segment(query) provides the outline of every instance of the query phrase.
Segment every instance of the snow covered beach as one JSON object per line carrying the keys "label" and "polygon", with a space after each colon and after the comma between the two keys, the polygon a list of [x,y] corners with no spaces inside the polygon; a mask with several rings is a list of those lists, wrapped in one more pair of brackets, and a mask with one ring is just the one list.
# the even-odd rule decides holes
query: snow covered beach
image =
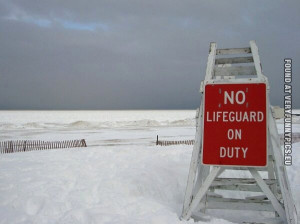
{"label": "snow covered beach", "polygon": [[[86,139],[88,147],[84,148],[26,152],[0,155],[0,223],[193,223],[193,220],[185,221],[179,221],[183,201],[192,149],[192,145],[179,145],[163,147],[155,145],[156,135],[165,140],[175,140],[194,139],[195,130],[194,111],[1,111],[0,136],[1,140],[53,140]],[[294,143],[293,148],[293,165],[287,169],[298,211],[300,210],[300,176],[298,172],[300,168],[300,143]],[[293,132],[300,132],[300,121],[295,118]],[[226,221],[212,217],[208,223],[230,223]],[[282,121],[278,120],[279,132],[283,131]]]}

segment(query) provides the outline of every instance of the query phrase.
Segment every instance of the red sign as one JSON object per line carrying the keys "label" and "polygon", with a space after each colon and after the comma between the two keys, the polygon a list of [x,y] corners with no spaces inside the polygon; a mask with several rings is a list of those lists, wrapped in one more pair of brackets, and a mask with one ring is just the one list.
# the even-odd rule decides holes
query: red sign
{"label": "red sign", "polygon": [[252,83],[250,84],[208,84],[205,86],[204,97],[203,147],[202,163],[208,165],[246,166],[267,166],[267,130],[266,83]]}

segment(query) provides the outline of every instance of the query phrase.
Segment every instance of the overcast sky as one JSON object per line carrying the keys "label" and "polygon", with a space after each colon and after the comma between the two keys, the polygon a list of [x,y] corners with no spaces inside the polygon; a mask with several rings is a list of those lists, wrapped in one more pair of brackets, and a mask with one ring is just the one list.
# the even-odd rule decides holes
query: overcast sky
{"label": "overcast sky", "polygon": [[283,61],[285,57],[293,58],[293,108],[300,108],[300,1],[246,1],[227,1],[139,0],[91,0],[87,1],[69,0],[53,0],[49,1],[29,0],[24,1],[0,0],[0,109],[196,109],[200,103],[199,85],[205,74],[209,43],[215,41],[219,48],[242,47],[249,46],[249,40],[255,40],[258,46],[264,73],[268,78],[271,86],[271,104],[283,106]]}

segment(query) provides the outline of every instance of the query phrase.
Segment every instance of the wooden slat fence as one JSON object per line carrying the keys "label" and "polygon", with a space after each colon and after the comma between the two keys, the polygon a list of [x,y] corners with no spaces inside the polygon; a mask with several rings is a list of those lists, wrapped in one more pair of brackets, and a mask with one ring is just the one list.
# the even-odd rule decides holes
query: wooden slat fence
{"label": "wooden slat fence", "polygon": [[85,140],[86,139],[82,139],[80,140],[76,140],[56,141],[50,141],[30,140],[24,140],[4,141],[0,142],[0,154],[9,153],[21,152],[37,150],[44,150],[53,149],[66,148],[83,147],[87,147]]}
{"label": "wooden slat fence", "polygon": [[175,145],[185,144],[188,145],[192,145],[194,144],[194,140],[184,140],[176,141],[172,141],[158,140],[158,134],[157,136],[156,145],[164,146]]}

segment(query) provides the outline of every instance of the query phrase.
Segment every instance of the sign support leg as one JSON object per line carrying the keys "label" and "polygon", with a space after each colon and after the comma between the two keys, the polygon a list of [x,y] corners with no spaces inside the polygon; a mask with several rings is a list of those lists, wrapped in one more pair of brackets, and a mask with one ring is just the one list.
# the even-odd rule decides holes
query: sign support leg
{"label": "sign support leg", "polygon": [[212,170],[205,180],[203,184],[196,195],[195,196],[185,212],[183,213],[182,218],[186,220],[190,217],[191,217],[192,213],[199,203],[203,197],[206,193],[214,179],[216,178],[219,173],[223,168],[219,167],[216,166],[215,168],[214,166]]}
{"label": "sign support leg", "polygon": [[[200,129],[202,129],[202,104],[201,102],[199,114],[199,118],[197,124],[197,129],[195,138],[195,142],[194,146],[191,160],[190,169],[188,177],[188,181],[186,190],[185,194],[185,198],[183,207],[183,211],[185,211],[188,207],[192,200],[193,196],[193,189],[196,175],[199,163],[200,163],[199,157],[200,157],[202,135],[199,133],[201,132]],[[202,172],[200,171],[202,170],[198,170],[198,173]],[[202,167],[200,166],[199,166],[200,168]]]}
{"label": "sign support leg", "polygon": [[289,224],[296,224],[297,222],[297,213],[293,200],[286,171],[286,168],[283,163],[283,158],[279,140],[278,135],[277,127],[270,108],[269,111],[269,130],[271,139],[272,149],[274,154],[275,160],[275,167],[277,176],[282,194],[283,199],[285,208],[286,217]]}
{"label": "sign support leg", "polygon": [[283,220],[287,219],[286,218],[284,210],[279,202],[265,182],[263,180],[259,174],[258,171],[253,168],[249,168],[249,170],[252,175],[256,181],[259,186],[269,199],[271,202],[273,206],[279,215],[282,219]]}

